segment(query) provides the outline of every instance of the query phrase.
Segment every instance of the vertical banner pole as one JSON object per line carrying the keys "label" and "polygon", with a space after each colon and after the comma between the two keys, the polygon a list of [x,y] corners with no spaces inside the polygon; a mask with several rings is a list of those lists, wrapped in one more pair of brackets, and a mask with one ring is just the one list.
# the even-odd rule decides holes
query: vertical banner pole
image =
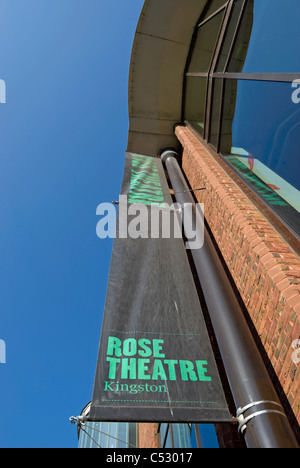
{"label": "vertical banner pole", "polygon": [[[278,397],[240,306],[208,232],[205,227],[203,248],[191,250],[193,258],[220,350],[228,379],[236,405],[239,409],[237,414],[240,425],[240,431],[244,433],[245,440],[249,448],[299,448],[298,444]],[[177,160],[178,156],[173,150],[166,150],[161,156],[169,176],[177,200],[182,206],[186,203],[195,203]]]}
{"label": "vertical banner pole", "polygon": [[110,269],[93,395],[89,419],[96,421],[153,422],[227,422],[232,420],[227,404],[186,252],[181,229],[175,234],[175,227],[180,221],[180,209],[173,205],[161,160],[157,158],[127,153],[124,176],[119,205],[119,214]]}

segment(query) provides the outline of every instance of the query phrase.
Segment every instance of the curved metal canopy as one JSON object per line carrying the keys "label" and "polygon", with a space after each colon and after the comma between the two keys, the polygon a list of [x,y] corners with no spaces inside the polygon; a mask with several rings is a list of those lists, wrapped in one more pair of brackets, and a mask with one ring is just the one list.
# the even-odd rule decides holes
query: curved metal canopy
{"label": "curved metal canopy", "polygon": [[136,31],[131,58],[129,78],[129,130],[127,151],[152,156],[157,156],[161,150],[169,146],[177,148],[179,143],[174,135],[174,124],[181,122],[182,97],[184,73],[186,63],[195,26],[207,2],[206,0],[146,0],[144,4]]}

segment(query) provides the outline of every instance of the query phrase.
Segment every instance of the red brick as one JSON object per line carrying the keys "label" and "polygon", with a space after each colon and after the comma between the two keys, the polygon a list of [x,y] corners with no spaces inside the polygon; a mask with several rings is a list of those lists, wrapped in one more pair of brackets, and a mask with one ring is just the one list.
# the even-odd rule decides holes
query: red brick
{"label": "red brick", "polygon": [[189,129],[184,126],[177,126],[176,133],[183,147],[183,169],[192,186],[205,185],[207,190],[196,193],[197,199],[205,203],[205,215],[213,234],[256,328],[261,337],[267,353],[273,364],[286,395],[290,400],[295,414],[300,422],[299,399],[297,404],[296,397],[299,393],[300,370],[297,371],[291,381],[291,353],[289,347],[292,339],[298,339],[300,334],[300,260],[273,227],[239,187],[230,177],[227,172],[208,151]]}

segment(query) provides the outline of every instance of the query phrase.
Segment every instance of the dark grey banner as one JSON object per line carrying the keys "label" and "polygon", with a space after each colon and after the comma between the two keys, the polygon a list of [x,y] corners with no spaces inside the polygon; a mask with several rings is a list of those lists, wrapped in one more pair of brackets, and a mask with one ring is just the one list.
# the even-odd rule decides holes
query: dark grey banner
{"label": "dark grey banner", "polygon": [[170,206],[172,201],[160,159],[127,153],[125,171],[121,195],[120,199],[117,235],[114,242],[93,395],[89,419],[94,421],[177,422],[218,422],[231,420],[193,279],[182,238],[150,237],[150,222],[147,237],[143,226],[140,237],[131,238],[126,230],[134,220],[134,215],[129,213],[133,203],[142,203],[147,206],[151,220],[151,205],[164,203]]}

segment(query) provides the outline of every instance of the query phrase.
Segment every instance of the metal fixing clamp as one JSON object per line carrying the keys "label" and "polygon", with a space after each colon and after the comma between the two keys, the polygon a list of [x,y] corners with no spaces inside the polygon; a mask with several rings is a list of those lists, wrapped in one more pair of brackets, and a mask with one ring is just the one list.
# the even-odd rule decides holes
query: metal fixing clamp
{"label": "metal fixing clamp", "polygon": [[82,416],[75,417],[73,416],[69,418],[70,423],[76,425],[78,427],[85,426],[84,422],[86,419]]}
{"label": "metal fixing clamp", "polygon": [[[287,417],[283,410],[281,404],[273,401],[263,400],[261,401],[254,402],[247,405],[242,408],[238,408],[237,411],[236,419],[239,425],[238,430],[242,435],[247,428],[247,425],[249,421],[256,417],[264,414],[273,413],[279,414],[282,416]],[[282,408],[280,410],[276,409],[269,408],[271,409],[264,409],[255,412],[245,417],[245,413],[250,409],[256,406],[265,405],[267,404]]]}

